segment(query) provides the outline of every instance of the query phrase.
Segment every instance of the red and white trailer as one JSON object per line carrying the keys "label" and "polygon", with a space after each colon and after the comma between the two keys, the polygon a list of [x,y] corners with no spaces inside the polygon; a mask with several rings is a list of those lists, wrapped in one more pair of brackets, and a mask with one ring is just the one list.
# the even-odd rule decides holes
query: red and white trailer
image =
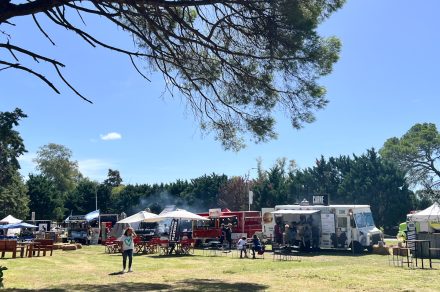
{"label": "red and white trailer", "polygon": [[195,221],[193,224],[193,238],[202,242],[208,242],[212,240],[216,240],[220,237],[222,232],[221,228],[221,224],[232,224],[232,239],[236,240],[243,236],[250,238],[257,232],[262,232],[262,224],[261,211],[231,211],[228,209],[210,209],[209,212],[197,214],[210,219],[209,221]]}

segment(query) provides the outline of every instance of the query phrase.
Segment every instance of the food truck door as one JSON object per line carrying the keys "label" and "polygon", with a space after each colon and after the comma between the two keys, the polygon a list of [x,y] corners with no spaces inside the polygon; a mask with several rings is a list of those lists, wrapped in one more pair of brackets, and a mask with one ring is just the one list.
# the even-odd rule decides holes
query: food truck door
{"label": "food truck door", "polygon": [[320,247],[323,248],[331,248],[332,246],[332,237],[335,233],[335,218],[333,213],[323,214],[321,212],[321,226],[322,230],[320,243]]}
{"label": "food truck door", "polygon": [[348,247],[351,242],[352,238],[352,235],[350,222],[350,218],[349,216],[341,215],[337,219],[337,230],[336,232],[338,240],[338,247],[343,248],[344,248]]}

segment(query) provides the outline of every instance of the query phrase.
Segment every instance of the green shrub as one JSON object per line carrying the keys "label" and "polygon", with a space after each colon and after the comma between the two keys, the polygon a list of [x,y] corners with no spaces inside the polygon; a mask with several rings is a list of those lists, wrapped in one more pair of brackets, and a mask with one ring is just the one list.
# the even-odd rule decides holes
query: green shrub
{"label": "green shrub", "polygon": [[3,271],[6,270],[7,270],[7,268],[3,266],[0,266],[0,288],[3,288]]}

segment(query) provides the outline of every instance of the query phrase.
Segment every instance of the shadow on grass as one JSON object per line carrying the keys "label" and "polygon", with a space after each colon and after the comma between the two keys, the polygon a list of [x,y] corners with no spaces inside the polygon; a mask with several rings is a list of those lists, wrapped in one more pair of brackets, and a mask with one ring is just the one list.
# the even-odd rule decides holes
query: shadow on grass
{"label": "shadow on grass", "polygon": [[31,291],[44,292],[42,291],[55,292],[80,291],[97,292],[103,292],[110,291],[108,292],[119,291],[169,291],[173,290],[171,285],[155,283],[143,283],[121,282],[123,283],[104,284],[100,284],[92,285],[88,284],[72,285],[66,285],[62,288],[54,288],[32,289],[5,289],[2,291],[22,291],[24,292]]}
{"label": "shadow on grass", "polygon": [[178,282],[174,285],[158,283],[137,283],[127,282],[108,284],[100,284],[92,285],[88,284],[70,285],[66,285],[62,288],[26,289],[5,289],[1,291],[19,291],[26,292],[31,291],[42,292],[44,291],[53,292],[82,291],[95,292],[130,291],[130,292],[137,291],[180,291],[193,292],[200,291],[209,292],[214,291],[231,292],[254,291],[262,291],[267,290],[269,286],[253,283],[244,282],[232,283],[228,283],[217,280],[203,279],[189,279]]}
{"label": "shadow on grass", "polygon": [[305,257],[324,256],[339,256],[356,257],[370,255],[371,253],[366,252],[358,253],[354,253],[350,250],[337,250],[327,249],[323,249],[318,251],[304,252],[300,252],[300,255]]}
{"label": "shadow on grass", "polygon": [[[263,291],[267,290],[270,286],[247,282],[228,283],[221,281],[217,280],[205,279],[188,279],[178,282],[178,286],[178,291],[186,291],[190,292],[194,291],[202,291],[206,292],[215,291],[229,292],[254,291]],[[181,285],[184,288],[180,288]]]}
{"label": "shadow on grass", "polygon": [[177,254],[168,255],[170,254],[164,255],[159,255],[155,254],[157,255],[150,256],[149,259],[156,259],[173,258],[188,258],[195,257],[198,255],[190,254]]}

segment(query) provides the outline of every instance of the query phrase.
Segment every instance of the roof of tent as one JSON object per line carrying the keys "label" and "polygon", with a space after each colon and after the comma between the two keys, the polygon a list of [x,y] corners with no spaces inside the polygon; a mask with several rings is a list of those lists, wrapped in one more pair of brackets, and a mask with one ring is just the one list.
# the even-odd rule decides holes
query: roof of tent
{"label": "roof of tent", "polygon": [[9,224],[15,223],[19,223],[23,221],[21,220],[16,218],[11,215],[9,215],[7,216],[1,220],[0,221],[1,222],[5,222]]}
{"label": "roof of tent", "polygon": [[408,218],[412,221],[440,221],[440,207],[439,205],[436,201],[432,206],[428,207],[428,208],[413,214],[408,215]]}
{"label": "roof of tent", "polygon": [[176,210],[167,212],[163,212],[156,217],[154,218],[145,219],[144,222],[157,222],[162,221],[166,219],[177,219],[195,221],[200,220],[204,221],[208,221],[211,219],[204,217],[200,216],[191,212],[182,209],[178,209]]}
{"label": "roof of tent", "polygon": [[117,223],[130,223],[141,222],[145,220],[146,219],[155,218],[159,217],[156,214],[144,211],[141,211],[137,213],[118,221]]}
{"label": "roof of tent", "polygon": [[0,229],[10,229],[27,228],[38,228],[38,226],[30,224],[23,222],[19,223],[15,223],[3,225],[0,225]]}

